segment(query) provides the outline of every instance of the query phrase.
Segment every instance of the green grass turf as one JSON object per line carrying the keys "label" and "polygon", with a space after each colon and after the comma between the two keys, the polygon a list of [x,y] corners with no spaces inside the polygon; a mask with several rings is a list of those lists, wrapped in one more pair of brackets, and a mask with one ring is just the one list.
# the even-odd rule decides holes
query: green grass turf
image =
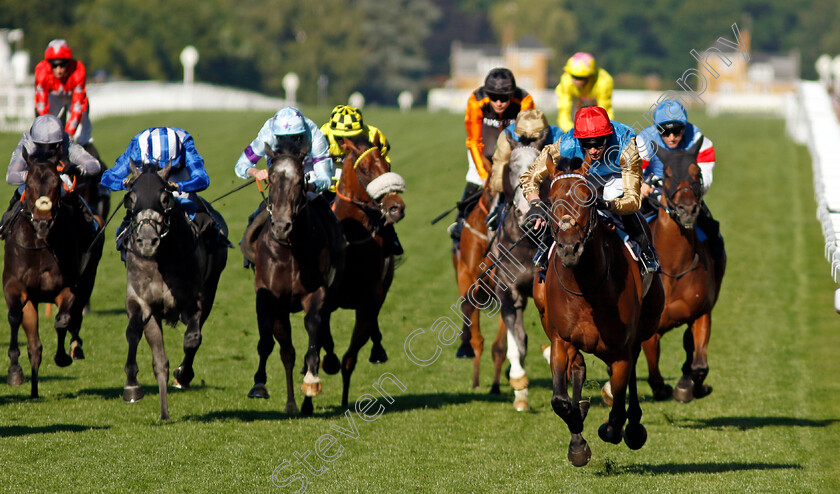
{"label": "green grass turf", "polygon": [[[51,322],[41,318],[44,349],[39,400],[29,400],[29,382],[13,389],[0,382],[0,489],[21,492],[37,491],[292,492],[302,484],[272,485],[272,473],[287,460],[292,466],[277,472],[276,481],[300,472],[314,492],[840,492],[840,406],[838,385],[840,333],[832,304],[833,289],[814,212],[809,156],[783,135],[783,122],[774,119],[692,116],[716,144],[718,164],[708,203],[721,222],[729,254],[728,270],[714,318],[709,354],[713,395],[690,404],[651,402],[648,384],[639,383],[649,442],[639,451],[600,442],[596,430],[609,414],[598,398],[598,384],[607,377],[602,363],[587,355],[589,374],[585,393],[594,399],[584,433],[592,448],[591,464],[575,469],[566,460],[569,431],[550,408],[550,373],[537,351],[546,338],[530,307],[527,322],[531,351],[525,364],[531,378],[532,413],[515,413],[506,380],[501,398],[488,395],[491,367],[489,355],[483,356],[481,390],[470,388],[471,362],[454,359],[455,345],[442,347],[443,353],[431,366],[419,367],[407,360],[402,348],[407,335],[448,313],[457,296],[444,221],[432,227],[428,221],[460,197],[466,167],[462,116],[418,111],[406,114],[371,107],[365,118],[384,131],[393,144],[393,168],[407,179],[407,217],[397,227],[407,253],[379,319],[391,361],[378,367],[367,363],[369,345],[362,349],[350,392],[351,399],[374,391],[371,385],[387,371],[406,385],[404,392],[388,386],[395,399],[375,421],[366,422],[352,413],[358,435],[354,440],[331,429],[349,426],[340,404],[341,378],[323,375],[324,393],[315,399],[315,419],[285,416],[284,374],[278,353],[273,354],[268,367],[270,400],[247,399],[258,360],[252,273],[242,268],[239,250],[233,250],[196,360],[194,389],[170,392],[170,422],[158,421],[159,405],[148,346],[141,342],[138,358],[146,399],[129,405],[120,399],[125,376],[125,269],[113,247],[114,222],[108,227],[106,247],[92,301],[93,310],[82,325],[87,359],[62,370],[52,362],[56,341]],[[137,131],[152,125],[175,125],[189,129],[206,161],[213,185],[203,195],[210,200],[242,183],[233,173],[233,163],[271,112],[206,112],[115,117],[95,122],[96,145],[111,165]],[[260,195],[250,187],[217,203],[237,241]],[[667,381],[674,385],[682,362],[681,329],[664,338],[662,368]],[[326,453],[341,456],[330,462],[308,457],[319,475],[302,469],[293,454],[313,451],[319,438],[330,432],[339,441]],[[164,330],[171,369],[181,361],[183,325]],[[332,320],[340,354],[347,344],[352,326],[351,313],[342,310]],[[293,320],[298,369],[307,344],[300,316]],[[413,342],[418,357],[433,355],[435,338],[428,331]],[[0,134],[0,148],[9,155],[19,136]],[[496,323],[481,316],[487,338],[492,341]],[[312,119],[325,122],[329,109],[310,109]],[[25,374],[30,375],[24,346],[21,359]],[[8,331],[1,331],[0,346],[8,347]],[[297,402],[302,376],[294,374]],[[618,117],[633,122],[638,115],[624,114]]]}

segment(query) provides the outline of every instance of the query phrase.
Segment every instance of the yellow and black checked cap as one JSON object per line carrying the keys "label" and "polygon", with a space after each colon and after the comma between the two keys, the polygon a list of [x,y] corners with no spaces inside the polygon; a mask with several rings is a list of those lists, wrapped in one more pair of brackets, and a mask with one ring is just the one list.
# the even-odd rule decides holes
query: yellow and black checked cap
{"label": "yellow and black checked cap", "polygon": [[349,137],[357,135],[363,132],[364,126],[361,112],[357,108],[346,105],[338,105],[333,110],[330,117],[329,126],[330,132],[336,136]]}

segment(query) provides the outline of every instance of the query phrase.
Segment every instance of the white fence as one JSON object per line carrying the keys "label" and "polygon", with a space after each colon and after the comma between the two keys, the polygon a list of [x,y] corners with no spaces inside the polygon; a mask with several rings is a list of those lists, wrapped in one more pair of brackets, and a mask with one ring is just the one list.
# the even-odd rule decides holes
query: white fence
{"label": "white fence", "polygon": [[[819,82],[800,81],[795,97],[786,110],[787,133],[796,141],[802,144],[807,144],[811,155],[814,179],[815,198],[817,203],[817,218],[821,225],[825,240],[825,255],[830,265],[830,273],[836,283],[840,284],[840,256],[838,238],[840,230],[840,157],[836,150],[840,137],[840,124],[834,110],[831,99],[824,85]],[[839,289],[835,296],[835,307],[840,312],[838,305]]]}
{"label": "white fence", "polygon": [[[87,86],[91,119],[116,115],[175,110],[204,110],[217,109],[274,111],[286,105],[286,100],[267,96],[254,92],[199,83],[188,85],[182,83],[146,82],[117,82],[101,84],[91,84]],[[0,132],[26,131],[34,118],[34,89],[32,85],[22,86],[0,86]]]}

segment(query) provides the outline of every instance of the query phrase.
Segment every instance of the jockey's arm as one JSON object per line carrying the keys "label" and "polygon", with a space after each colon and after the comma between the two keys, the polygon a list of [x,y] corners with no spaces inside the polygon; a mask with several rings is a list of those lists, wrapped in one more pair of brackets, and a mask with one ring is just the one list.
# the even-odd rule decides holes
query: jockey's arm
{"label": "jockey's arm", "polygon": [[489,179],[489,184],[490,190],[496,193],[503,192],[503,181],[504,167],[509,163],[512,150],[509,142],[505,135],[507,131],[504,131],[499,134],[492,159],[492,170]]}
{"label": "jockey's arm", "polygon": [[242,152],[235,166],[235,174],[242,179],[247,179],[252,176],[260,180],[267,180],[268,174],[267,170],[258,170],[254,168],[259,161],[265,156],[265,146],[267,143],[270,147],[275,144],[274,137],[271,131],[271,118],[264,123],[257,136]]}
{"label": "jockey's arm", "polygon": [[23,157],[22,152],[27,136],[28,135],[24,134],[12,154],[6,176],[6,180],[8,184],[17,186],[22,185],[25,181],[28,169],[28,167]]}
{"label": "jockey's arm", "polygon": [[483,155],[484,149],[482,138],[483,128],[483,115],[480,107],[473,94],[469,98],[465,115],[465,126],[467,135],[466,146],[479,174],[482,179],[486,179],[490,171],[485,168],[485,159]]}
{"label": "jockey's arm", "polygon": [[523,194],[529,203],[539,199],[539,192],[541,183],[549,174],[550,166],[553,162],[554,153],[559,154],[559,141],[551,145],[544,147],[534,162],[520,178],[520,183]]}
{"label": "jockey's arm", "polygon": [[88,99],[86,93],[86,79],[85,66],[80,62],[76,62],[76,69],[70,77],[70,84],[72,87],[72,100],[69,115],[65,126],[65,130],[72,138],[74,135],[83,115],[88,109]]}
{"label": "jockey's arm", "polygon": [[35,107],[37,116],[44,115],[49,113],[49,89],[47,85],[48,76],[52,75],[49,63],[43,63],[46,61],[42,61],[36,66],[35,73]]}
{"label": "jockey's arm", "polygon": [[316,192],[322,192],[330,188],[332,178],[335,172],[335,166],[330,154],[330,147],[329,142],[324,134],[313,123],[310,127],[310,132],[311,146],[310,155],[312,159],[313,169],[313,173],[308,178],[309,183],[315,186]]}
{"label": "jockey's arm", "polygon": [[81,145],[71,142],[68,151],[69,160],[71,165],[78,171],[80,175],[87,176],[92,176],[97,174],[101,171],[101,166],[100,162],[84,149]]}
{"label": "jockey's arm", "polygon": [[620,157],[620,162],[623,190],[622,196],[613,200],[615,212],[620,215],[626,215],[635,213],[641,208],[641,190],[642,178],[641,159],[639,155],[636,143],[636,137],[634,136],[629,138],[629,143],[622,151]]}
{"label": "jockey's arm", "polygon": [[715,153],[712,141],[704,136],[704,140],[697,158],[697,163],[701,170],[704,195],[709,189],[713,180],[713,172],[715,164]]}
{"label": "jockey's arm", "polygon": [[191,135],[187,134],[183,142],[185,157],[185,166],[189,172],[189,179],[182,181],[178,183],[178,190],[182,192],[198,192],[206,189],[209,185],[209,177],[205,169],[203,157],[199,154],[195,148],[194,141]]}

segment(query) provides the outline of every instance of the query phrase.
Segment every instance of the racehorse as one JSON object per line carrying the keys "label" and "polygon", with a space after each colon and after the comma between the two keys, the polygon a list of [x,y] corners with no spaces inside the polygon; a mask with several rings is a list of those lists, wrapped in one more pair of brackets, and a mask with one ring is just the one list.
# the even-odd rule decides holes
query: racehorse
{"label": "racehorse", "polygon": [[[483,269],[481,265],[487,268],[490,264],[486,259],[490,238],[486,220],[492,205],[495,195],[490,188],[485,186],[477,204],[468,215],[464,222],[464,227],[461,234],[459,248],[453,252],[453,262],[455,269],[461,303],[461,312],[464,317],[461,335],[462,343],[456,352],[456,358],[473,358],[473,388],[479,388],[479,376],[480,360],[484,347],[484,338],[480,330],[479,307],[492,307],[492,301],[488,299],[495,289],[493,277],[486,278],[484,283],[485,290],[476,290],[474,284]],[[494,376],[490,393],[499,394],[500,370],[505,357],[505,346],[506,330],[504,324],[500,319],[496,338],[492,346],[492,352],[494,364]]]}
{"label": "racehorse", "polygon": [[[320,394],[322,387],[319,376],[320,350],[319,335],[323,333],[322,322],[328,316],[326,303],[331,289],[340,280],[343,269],[345,243],[338,223],[325,198],[314,194],[312,200],[307,199],[303,164],[298,156],[276,153],[266,145],[266,152],[269,164],[269,190],[265,212],[269,217],[253,243],[255,271],[256,309],[260,335],[258,350],[260,357],[259,367],[254,377],[255,384],[247,396],[254,398],[268,398],[266,387],[266,363],[277,338],[286,374],[287,392],[286,414],[298,412],[294,396],[293,369],[295,358],[289,314],[305,310],[304,322],[309,338],[309,347],[304,359],[305,376],[301,387],[305,397],[301,412],[305,417],[313,413],[312,397]],[[325,356],[324,365],[325,373],[334,374],[338,372],[340,363],[335,353],[330,352]]]}
{"label": "racehorse", "polygon": [[[664,163],[663,200],[654,202],[658,207],[658,215],[652,225],[653,241],[659,255],[666,301],[656,334],[642,345],[649,366],[649,382],[655,399],[666,399],[672,395],[681,403],[708,395],[713,389],[704,382],[709,370],[707,355],[711,326],[711,312],[718,298],[726,264],[726,252],[717,260],[713,258],[708,242],[701,242],[695,224],[702,201],[702,184],[701,171],[696,162],[699,149],[702,144],[702,139],[688,150],[669,150],[657,153]],[[675,390],[665,383],[659,370],[660,340],[667,331],[687,323],[683,341],[686,359],[682,367],[682,375]]]}
{"label": "racehorse", "polygon": [[[333,210],[341,225],[347,244],[344,274],[329,305],[329,312],[342,308],[355,310],[355,323],[349,347],[340,362],[343,381],[342,406],[347,407],[351,375],[357,363],[358,352],[370,338],[376,351],[378,346],[383,356],[378,316],[392,282],[394,273],[394,255],[385,255],[381,230],[392,226],[404,217],[405,204],[400,194],[405,191],[405,181],[401,176],[390,171],[390,164],[380,155],[378,135],[374,142],[358,144],[344,138],[343,142],[348,152],[344,159],[341,177],[337,187]],[[329,313],[324,319],[326,331],[323,346],[327,354],[333,353],[334,343],[329,330]],[[375,356],[372,350],[371,359]]]}
{"label": "racehorse", "polygon": [[[25,182],[25,189],[18,212],[9,220],[5,248],[3,286],[11,331],[11,336],[8,354],[11,362],[7,379],[9,385],[23,384],[23,373],[19,364],[18,329],[22,324],[27,336],[27,348],[32,371],[31,386],[31,398],[38,398],[38,372],[41,359],[42,346],[39,338],[37,304],[42,303],[54,303],[59,307],[54,323],[59,338],[54,361],[60,368],[70,365],[73,359],[84,359],[81,339],[79,334],[83,317],[82,310],[89,300],[102,251],[104,239],[93,230],[81,211],[62,200],[62,188],[66,187],[60,177],[59,155],[46,159],[40,154],[29,155],[24,147],[22,151],[29,170]],[[71,333],[70,354],[65,351],[64,343],[67,331]]]}
{"label": "racehorse", "polygon": [[[630,449],[640,449],[646,441],[646,430],[641,424],[641,411],[637,393],[635,365],[643,342],[653,335],[664,303],[662,284],[658,276],[642,277],[635,261],[618,236],[610,232],[595,207],[596,195],[588,180],[588,156],[586,162],[561,158],[553,168],[550,189],[551,213],[548,225],[555,243],[549,258],[545,283],[534,283],[534,296],[547,335],[551,341],[550,364],[553,381],[552,408],[566,422],[571,434],[568,457],[573,466],[583,466],[589,462],[591,451],[582,435],[583,423],[589,409],[589,401],[581,401],[581,391],[587,373],[581,351],[594,354],[606,363],[611,370],[610,380],[614,397],[609,419],[598,429],[601,440],[615,444],[620,443],[625,420],[624,439]],[[567,396],[568,379],[572,380],[572,397]],[[625,399],[629,383],[629,407],[625,411]]]}
{"label": "racehorse", "polygon": [[[227,246],[220,242],[210,243],[196,234],[189,218],[177,202],[168,185],[171,164],[159,169],[154,163],[139,169],[131,162],[132,173],[124,202],[126,209],[132,220],[125,235],[127,283],[126,309],[129,320],[126,330],[128,345],[128,356],[125,368],[127,378],[122,397],[127,402],[135,402],[143,398],[144,393],[137,380],[136,352],[141,336],[145,335],[152,351],[154,372],[159,388],[162,421],[168,419],[167,384],[169,376],[169,362],[163,346],[162,321],[175,325],[180,319],[187,327],[184,337],[184,359],[174,373],[174,387],[188,387],[194,376],[193,361],[202,339],[201,329],[212,308],[220,275],[227,261]],[[228,232],[222,216],[210,210],[223,233]]]}

